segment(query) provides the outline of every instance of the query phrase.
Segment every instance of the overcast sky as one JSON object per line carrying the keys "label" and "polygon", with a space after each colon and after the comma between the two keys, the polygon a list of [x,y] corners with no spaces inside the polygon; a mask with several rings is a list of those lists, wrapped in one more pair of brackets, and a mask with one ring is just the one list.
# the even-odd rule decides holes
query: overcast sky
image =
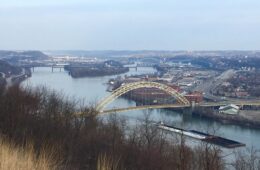
{"label": "overcast sky", "polygon": [[14,0],[0,0],[0,49],[25,50],[69,50],[73,49],[86,50],[195,50],[260,50],[260,0],[55,0]]}

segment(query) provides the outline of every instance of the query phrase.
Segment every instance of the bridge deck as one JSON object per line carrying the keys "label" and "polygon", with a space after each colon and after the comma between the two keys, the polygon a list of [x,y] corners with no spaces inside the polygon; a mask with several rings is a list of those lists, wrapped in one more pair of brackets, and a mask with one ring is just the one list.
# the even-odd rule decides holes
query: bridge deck
{"label": "bridge deck", "polygon": [[126,108],[118,108],[107,110],[102,111],[101,113],[112,113],[121,112],[133,110],[138,110],[151,109],[155,109],[170,108],[187,108],[191,106],[189,105],[178,105],[169,104],[165,105],[150,105],[138,106],[134,106]]}
{"label": "bridge deck", "polygon": [[[115,108],[102,111],[100,112],[103,113],[111,113],[122,112],[134,110],[154,109],[172,108],[187,108],[191,107],[191,105],[175,104],[166,104],[162,105],[149,105],[139,106],[135,106],[124,108]],[[229,104],[231,103],[225,102],[220,102],[218,103],[203,103],[195,104],[195,107],[215,107],[224,106]],[[247,102],[239,102],[235,103],[235,102],[231,104],[234,104],[240,106],[260,106],[260,102],[251,102],[253,103]]]}

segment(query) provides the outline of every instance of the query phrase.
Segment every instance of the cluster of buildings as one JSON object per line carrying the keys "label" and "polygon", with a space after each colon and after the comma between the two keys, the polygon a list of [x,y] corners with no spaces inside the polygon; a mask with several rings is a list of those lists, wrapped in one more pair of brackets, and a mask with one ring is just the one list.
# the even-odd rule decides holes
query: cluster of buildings
{"label": "cluster of buildings", "polygon": [[182,90],[187,91],[194,91],[194,88],[198,85],[202,83],[204,81],[209,79],[215,75],[217,73],[213,72],[215,71],[201,70],[191,67],[187,67],[189,68],[172,68],[167,71],[160,79],[167,82],[174,83],[179,86]]}
{"label": "cluster of buildings", "polygon": [[[204,70],[190,66],[188,67],[172,67],[167,69],[167,72],[164,72],[162,76],[154,75],[125,76],[124,78],[121,77],[113,80],[111,84],[119,86],[123,84],[131,83],[141,81],[145,81],[158,82],[169,86],[185,97],[191,103],[199,103],[203,102],[204,96],[204,92],[205,82],[210,81],[220,73],[212,70]],[[131,95],[127,95],[136,101],[141,101],[142,103],[144,98],[150,102],[159,104],[162,103],[167,104],[171,103],[176,102],[170,95],[166,93],[161,90],[154,88],[146,88],[142,89],[138,89],[131,91]],[[235,115],[239,114],[240,108],[233,104],[229,104],[221,107],[216,110],[219,114],[231,115]],[[235,92],[235,96],[246,96],[249,94],[239,87]],[[229,86],[229,82],[224,82],[223,85],[225,86]],[[173,100],[167,100],[171,98]]]}
{"label": "cluster of buildings", "polygon": [[[158,77],[153,75],[150,76],[125,76],[124,78],[120,77],[117,78],[113,80],[110,80],[110,84],[116,86],[114,87],[119,86],[123,84],[131,83],[139,81],[148,81],[157,82],[165,84],[169,86],[175,90],[179,93],[183,94],[186,98],[186,99],[192,103],[199,103],[203,102],[203,93],[199,91],[189,91],[191,92],[185,91],[185,88],[181,84],[177,83],[177,84]],[[177,102],[173,100],[168,100],[173,98],[173,97],[166,93],[161,90],[154,88],[147,88],[143,89],[142,88],[131,91],[131,94],[128,94],[128,96],[136,101],[144,102],[144,97],[147,103],[147,100],[149,104],[170,104],[166,102]],[[222,106],[218,109],[218,113],[220,114],[231,115],[235,115],[239,114],[239,112],[240,108],[237,106],[233,104],[229,104],[229,105]],[[192,76],[187,74],[186,73],[186,77],[190,77]],[[183,79],[187,80],[187,78]]]}
{"label": "cluster of buildings", "polygon": [[238,87],[234,88],[232,84],[228,82],[225,82],[219,87],[218,88],[215,92],[216,95],[228,97],[241,98],[250,96],[248,92],[249,91],[247,91],[242,87]]}
{"label": "cluster of buildings", "polygon": [[50,57],[49,61],[55,63],[95,63],[100,61],[101,60],[95,57],[87,57],[71,56],[53,56],[51,57]]}

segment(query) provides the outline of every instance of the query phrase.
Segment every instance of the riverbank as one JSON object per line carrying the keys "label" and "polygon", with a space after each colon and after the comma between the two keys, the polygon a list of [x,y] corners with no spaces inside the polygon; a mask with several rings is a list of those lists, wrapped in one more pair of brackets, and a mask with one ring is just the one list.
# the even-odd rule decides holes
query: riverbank
{"label": "riverbank", "polygon": [[218,121],[225,124],[234,124],[236,125],[248,127],[260,129],[260,111],[246,110],[241,110],[239,114],[237,115],[231,115],[221,114],[219,113],[215,110],[208,108],[196,108],[193,112],[194,115],[211,119]]}
{"label": "riverbank", "polygon": [[[217,121],[224,124],[232,124],[247,127],[253,128],[260,129],[260,111],[252,110],[241,110],[239,113],[239,115],[226,115],[218,113],[218,112],[211,109],[205,108],[202,109],[193,111],[192,113],[193,115],[211,119],[215,121]],[[151,101],[145,100],[142,100],[138,98],[134,98],[127,95],[123,95],[126,99],[135,101],[138,104],[136,105],[140,105],[155,104]],[[167,109],[179,112],[183,112],[183,109],[169,108]]]}
{"label": "riverbank", "polygon": [[31,70],[28,68],[22,68],[22,72],[18,75],[12,75],[4,80],[6,81],[5,87],[6,89],[15,85],[18,85],[29,77],[31,77]]}
{"label": "riverbank", "polygon": [[24,68],[17,66],[12,65],[5,61],[0,60],[0,87],[7,89],[8,88],[14,85],[18,85],[28,77],[32,76],[31,75],[31,70],[28,68]]}

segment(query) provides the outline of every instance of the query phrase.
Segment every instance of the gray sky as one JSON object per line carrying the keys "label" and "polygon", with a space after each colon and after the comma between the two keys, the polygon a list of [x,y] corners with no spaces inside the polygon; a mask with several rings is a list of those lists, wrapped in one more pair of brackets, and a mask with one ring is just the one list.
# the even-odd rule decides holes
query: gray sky
{"label": "gray sky", "polygon": [[145,49],[150,50],[227,50],[231,49],[240,50],[260,50],[260,0],[55,0],[14,0],[0,0],[0,49],[33,50],[68,50],[72,49],[89,50],[141,50]]}

